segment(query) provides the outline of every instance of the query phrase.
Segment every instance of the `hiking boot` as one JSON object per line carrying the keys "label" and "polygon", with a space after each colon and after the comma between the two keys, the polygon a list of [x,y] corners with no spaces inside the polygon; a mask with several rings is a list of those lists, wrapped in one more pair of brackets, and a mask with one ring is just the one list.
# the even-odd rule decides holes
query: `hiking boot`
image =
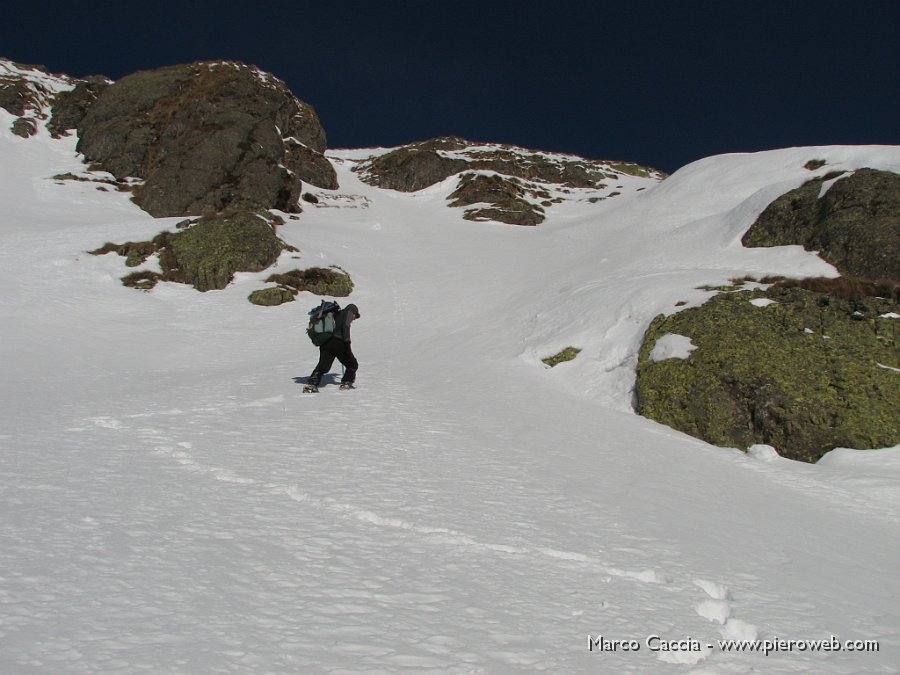
{"label": "hiking boot", "polygon": [[350,382],[342,382],[340,386],[340,390],[343,390],[354,389],[355,387],[354,383]]}
{"label": "hiking boot", "polygon": [[313,384],[306,384],[303,388],[303,392],[306,393],[318,393],[319,391],[317,385]]}

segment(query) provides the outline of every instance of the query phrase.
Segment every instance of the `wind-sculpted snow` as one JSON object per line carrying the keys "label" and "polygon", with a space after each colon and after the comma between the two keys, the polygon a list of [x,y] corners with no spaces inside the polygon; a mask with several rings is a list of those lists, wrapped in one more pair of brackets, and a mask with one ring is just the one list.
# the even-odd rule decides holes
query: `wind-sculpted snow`
{"label": "wind-sculpted snow", "polygon": [[[0,434],[0,671],[12,673],[398,672],[473,673],[891,672],[900,661],[898,449],[828,455],[819,466],[791,462],[757,447],[749,454],[711,446],[634,415],[629,402],[640,336],[654,315],[709,296],[696,288],[747,273],[820,273],[829,266],[798,249],[742,250],[736,217],[749,224],[767,202],[755,195],[791,188],[810,158],[896,165],[897,149],[800,149],[708,160],[643,192],[600,203],[562,203],[539,229],[471,223],[447,207],[444,187],[404,196],[364,185],[338,160],[340,191],[319,190],[320,201],[278,229],[305,262],[348,270],[362,318],[353,324],[353,346],[361,365],[355,391],[338,392],[339,370],[324,380],[320,395],[299,394],[317,355],[304,335],[307,302],[260,308],[245,301],[271,272],[237,274],[229,288],[202,294],[180,284],[161,283],[145,294],[121,286],[122,258],[86,254],[108,241],[142,241],[178,221],[150,219],[119,193],[48,177],[77,168],[72,139],[53,140],[42,131],[29,140],[0,135],[0,283],[0,355],[3,404]],[[728,649],[719,640],[830,639],[879,641],[879,652]],[[549,370],[539,360],[571,345],[582,349],[575,359]]]}

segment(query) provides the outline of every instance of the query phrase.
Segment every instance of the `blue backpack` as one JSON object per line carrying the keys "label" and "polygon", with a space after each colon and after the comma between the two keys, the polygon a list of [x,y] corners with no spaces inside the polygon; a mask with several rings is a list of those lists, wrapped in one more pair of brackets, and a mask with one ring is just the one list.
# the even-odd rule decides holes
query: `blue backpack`
{"label": "blue backpack", "polygon": [[318,347],[322,345],[330,339],[334,335],[336,316],[341,309],[337,302],[323,300],[319,306],[315,307],[309,311],[310,320],[307,330],[307,334],[314,345]]}

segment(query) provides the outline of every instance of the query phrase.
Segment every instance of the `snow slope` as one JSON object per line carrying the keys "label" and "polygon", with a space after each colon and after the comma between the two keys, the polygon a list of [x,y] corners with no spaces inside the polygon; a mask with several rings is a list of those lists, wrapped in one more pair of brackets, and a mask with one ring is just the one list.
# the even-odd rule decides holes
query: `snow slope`
{"label": "snow slope", "polygon": [[[822,171],[871,165],[900,171],[900,147],[806,148],[705,159],[648,189],[594,204],[576,201],[555,207],[537,229],[469,222],[444,205],[449,184],[407,195],[365,186],[350,169],[366,152],[332,152],[342,189],[317,192],[321,201],[281,228],[283,238],[300,249],[299,260],[283,257],[279,269],[336,263],[351,273],[362,318],[354,324],[354,348],[361,363],[357,391],[300,395],[300,385],[317,357],[302,331],[310,294],[284,306],[260,309],[245,300],[268,274],[241,274],[227,290],[204,293],[169,283],[145,293],[122,287],[123,258],[85,254],[106,242],[146,239],[180,219],[152,220],[120,194],[93,183],[51,180],[55,174],[80,171],[72,139],[14,138],[0,110],[0,506],[0,672],[9,673],[593,673],[898,672],[900,654],[900,447],[869,453],[834,451],[816,466],[785,461],[763,446],[748,454],[705,444],[635,415],[629,407],[637,345],[652,316],[709,296],[695,287],[746,274],[834,274],[829,265],[798,248],[743,250],[739,236],[770,200],[814,175],[802,167],[809,159],[827,159]],[[878,640],[880,651],[726,651],[718,639],[829,640]],[[548,371],[539,361],[569,344],[583,348],[577,359]],[[612,650],[609,641],[637,640],[638,651]]]}

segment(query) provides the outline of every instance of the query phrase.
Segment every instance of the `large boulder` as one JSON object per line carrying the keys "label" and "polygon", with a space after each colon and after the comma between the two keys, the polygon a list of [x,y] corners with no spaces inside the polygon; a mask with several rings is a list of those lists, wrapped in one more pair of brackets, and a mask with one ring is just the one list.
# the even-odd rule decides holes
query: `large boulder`
{"label": "large boulder", "polygon": [[[762,290],[724,293],[714,296],[705,305],[654,319],[646,334],[639,358],[636,388],[636,410],[641,414],[716,445],[746,449],[753,444],[771,444],[785,457],[813,462],[835,447],[866,449],[900,444],[900,363],[897,289],[892,297],[843,297],[844,282],[820,280],[818,292],[785,284]],[[689,347],[680,351],[660,348],[677,340]]]}
{"label": "large boulder", "polygon": [[745,234],[742,241],[745,246],[801,245],[808,249],[818,251],[820,256],[848,275],[873,279],[900,279],[900,174],[867,168],[843,175],[831,175],[815,179],[787,193],[769,205]]}
{"label": "large boulder", "polygon": [[204,218],[194,225],[176,234],[169,235],[164,242],[166,250],[159,260],[169,279],[190,284],[200,291],[226,288],[236,272],[260,272],[275,263],[285,245],[276,235],[272,222],[261,214],[249,212],[239,212],[223,218]]}
{"label": "large boulder", "polygon": [[[89,160],[120,179],[135,177],[145,180],[135,192],[134,200],[150,214],[159,217],[238,209],[276,208],[288,212],[297,212],[302,178],[322,188],[337,188],[334,170],[323,154],[326,146],[325,134],[313,108],[295,98],[281,80],[239,63],[219,62],[182,65],[135,73],[103,89],[77,125],[79,136],[78,150]],[[298,153],[296,145],[306,149]]]}

